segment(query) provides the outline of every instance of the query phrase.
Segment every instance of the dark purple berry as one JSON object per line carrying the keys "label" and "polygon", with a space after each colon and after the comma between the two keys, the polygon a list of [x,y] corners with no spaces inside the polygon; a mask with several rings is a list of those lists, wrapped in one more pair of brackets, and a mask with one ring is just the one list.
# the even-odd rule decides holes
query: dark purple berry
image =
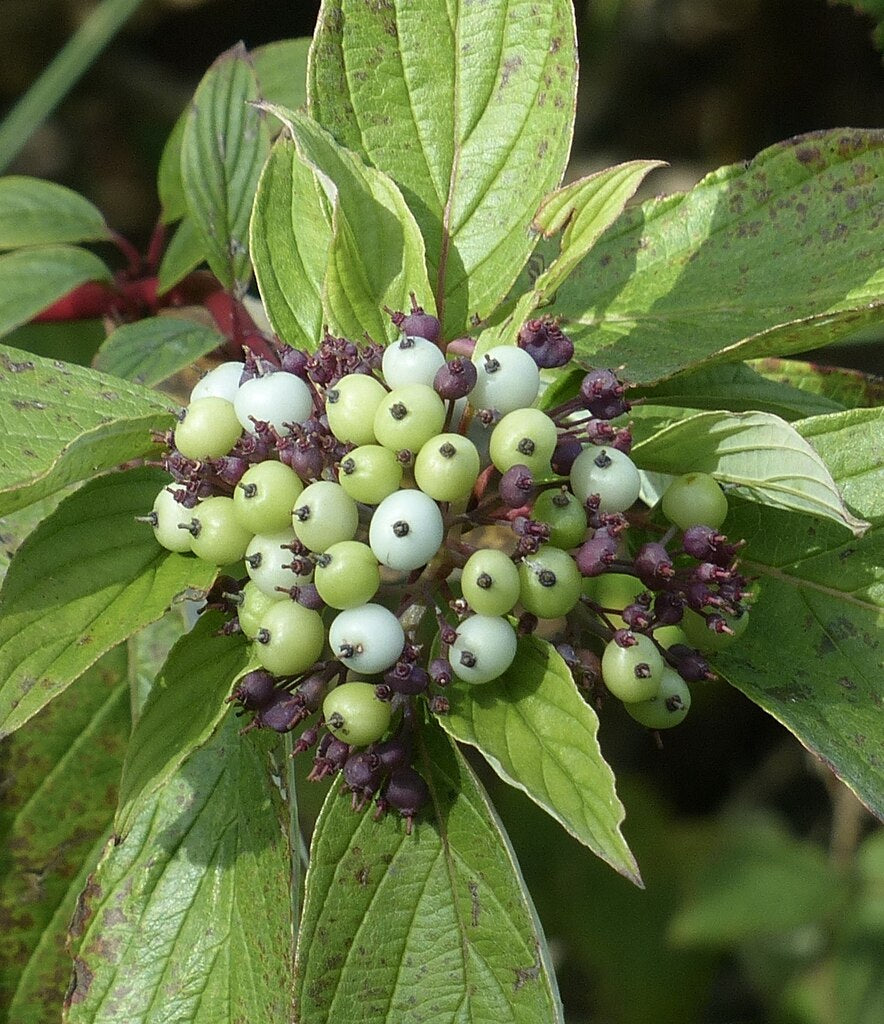
{"label": "dark purple berry", "polygon": [[558,437],[551,461],[551,466],[554,472],[560,475],[566,476],[570,473],[572,466],[578,455],[582,452],[583,446],[577,438],[570,434],[562,434]]}
{"label": "dark purple berry", "polygon": [[634,570],[643,584],[652,589],[657,589],[665,585],[674,575],[674,570],[671,558],[663,545],[655,542],[650,542],[643,545],[636,554],[634,561]]}
{"label": "dark purple berry", "polygon": [[416,297],[412,292],[411,297],[412,306],[410,313],[406,314],[401,311],[393,311],[386,307],[385,311],[389,314],[392,321],[406,336],[417,336],[422,337],[434,343],[438,343],[441,331],[441,326],[439,320],[431,314],[426,313],[424,309],[417,304]]}
{"label": "dark purple berry", "polygon": [[411,834],[414,818],[429,800],[429,789],[423,777],[414,769],[410,767],[402,767],[395,770],[391,775],[388,783],[384,792],[384,797],[388,805],[398,811],[407,821],[406,833]]}
{"label": "dark purple berry", "polygon": [[428,687],[430,680],[428,673],[420,666],[400,661],[387,671],[384,676],[385,683],[396,693],[407,694],[416,694],[424,692]]}
{"label": "dark purple berry", "polygon": [[517,464],[508,469],[502,476],[499,484],[498,491],[501,501],[510,508],[521,508],[533,499],[535,490],[533,475],[528,467],[522,464]]}
{"label": "dark purple berry", "polygon": [[710,681],[715,678],[708,662],[699,652],[685,645],[678,644],[670,647],[667,652],[668,658],[675,662],[675,668],[686,682]]}
{"label": "dark purple berry", "polygon": [[630,629],[644,631],[648,629],[652,622],[652,617],[648,610],[647,606],[637,602],[625,607],[621,613],[621,617]]}
{"label": "dark purple berry", "polygon": [[245,710],[256,711],[266,706],[274,696],[276,689],[276,678],[265,670],[260,669],[248,673],[238,680],[236,687],[230,697],[227,698],[228,702],[235,701],[241,705]]}
{"label": "dark purple berry", "polygon": [[445,687],[450,684],[452,677],[452,672],[450,664],[447,659],[437,658],[430,662],[428,673],[431,680],[436,686]]}
{"label": "dark purple berry", "polygon": [[308,354],[302,350],[296,349],[284,343],[280,343],[277,347],[277,353],[280,359],[281,370],[305,379],[307,378],[307,374],[309,358]]}
{"label": "dark purple berry", "polygon": [[518,345],[530,354],[535,363],[541,368],[557,368],[566,365],[574,355],[574,346],[570,339],[562,332],[554,319],[545,316],[527,321],[519,331]]}
{"label": "dark purple berry", "polygon": [[578,568],[583,576],[592,577],[602,574],[609,567],[616,557],[617,545],[617,540],[604,530],[598,530],[594,536],[583,544],[576,553],[575,560]]}
{"label": "dark purple berry", "polygon": [[684,600],[680,594],[669,591],[663,591],[656,595],[654,601],[654,620],[656,625],[674,625],[682,621],[684,609]]}
{"label": "dark purple berry", "polygon": [[364,751],[350,756],[346,761],[343,768],[344,779],[347,785],[357,799],[354,803],[363,803],[374,796],[382,780],[384,771],[380,758],[375,754]]}
{"label": "dark purple berry", "polygon": [[381,743],[373,744],[369,751],[377,757],[386,772],[390,772],[409,763],[413,753],[411,741],[405,736],[400,735]]}
{"label": "dark purple berry", "polygon": [[477,370],[475,365],[469,358],[456,357],[440,367],[434,378],[433,386],[439,396],[444,400],[456,400],[467,396],[473,390],[477,379]]}
{"label": "dark purple berry", "polygon": [[285,691],[277,691],[270,702],[261,709],[256,716],[255,721],[258,727],[268,728],[280,733],[289,732],[309,715],[302,702]]}

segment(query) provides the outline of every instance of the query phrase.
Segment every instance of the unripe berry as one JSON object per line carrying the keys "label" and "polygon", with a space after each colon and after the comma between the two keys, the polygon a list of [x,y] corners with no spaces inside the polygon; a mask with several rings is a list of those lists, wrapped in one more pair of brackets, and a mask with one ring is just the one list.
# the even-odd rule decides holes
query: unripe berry
{"label": "unripe berry", "polygon": [[456,638],[450,649],[449,659],[453,673],[465,683],[485,683],[497,678],[509,668],[515,658],[517,647],[516,634],[509,622],[501,617],[474,614],[459,625]]}
{"label": "unripe berry", "polygon": [[195,401],[185,410],[183,418],[175,429],[174,438],[177,449],[188,458],[198,460],[216,458],[227,454],[243,432],[233,407],[230,402],[218,397],[205,397]]}
{"label": "unripe berry", "polygon": [[365,746],[381,738],[389,727],[391,716],[390,704],[377,700],[374,691],[374,686],[368,683],[355,681],[341,684],[328,693],[323,703],[323,713],[327,727],[333,735],[351,746]]}

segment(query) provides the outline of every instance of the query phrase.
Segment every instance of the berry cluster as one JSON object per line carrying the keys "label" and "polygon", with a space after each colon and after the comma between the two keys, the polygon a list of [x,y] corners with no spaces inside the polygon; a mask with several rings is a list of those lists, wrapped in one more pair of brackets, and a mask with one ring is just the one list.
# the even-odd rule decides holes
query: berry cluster
{"label": "berry cluster", "polygon": [[[661,502],[668,529],[635,507],[641,478],[631,458],[625,387],[611,370],[590,370],[574,398],[547,412],[536,407],[543,369],[565,366],[574,347],[552,317],[528,320],[515,346],[500,346],[475,356],[472,338],[440,345],[440,324],[412,299],[411,313],[387,310],[402,336],[387,348],[327,336],[313,355],[276,342],[274,363],[247,353],[245,362],[222,363],[197,384],[175,430],[163,438],[171,483],[160,492],[148,517],[160,544],[224,567],[243,564],[245,573],[220,578],[208,602],[231,613],[227,632],[240,631],[252,641],[257,668],[238,681],[231,699],[254,716],[250,725],[287,733],[319,714],[294,744],[297,752],[316,747],[313,778],[341,771],[357,808],[376,798],[380,813],[396,808],[410,823],[428,798],[427,785],[411,765],[420,700],[439,715],[449,708],[443,689],[455,678],[467,684],[485,684],[506,672],[516,656],[517,636],[539,629],[554,640],[588,698],[599,704],[612,693],[640,723],[657,730],[681,722],[691,701],[687,683],[712,677],[704,654],[745,628],[746,581],[735,569],[736,548],[718,531],[728,510],[725,496],[713,478],[693,473],[674,481]],[[661,536],[634,549],[629,526],[638,523]]]}

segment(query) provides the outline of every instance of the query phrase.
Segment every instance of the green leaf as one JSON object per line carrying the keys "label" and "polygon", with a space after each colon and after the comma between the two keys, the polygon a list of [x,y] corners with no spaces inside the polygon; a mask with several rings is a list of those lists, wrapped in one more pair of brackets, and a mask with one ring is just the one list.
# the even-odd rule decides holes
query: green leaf
{"label": "green leaf", "polygon": [[89,366],[99,346],[106,336],[105,324],[99,318],[63,322],[34,322],[23,324],[3,339],[5,345],[50,359],[57,359],[83,366]]}
{"label": "green leaf", "polygon": [[41,358],[0,345],[0,513],[14,511],[75,482],[122,463],[158,451],[149,432],[168,429],[174,422],[166,399],[147,389],[71,364]]}
{"label": "green leaf", "polygon": [[0,176],[0,249],[8,249],[16,247],[104,240],[109,239],[110,231],[100,211],[86,199],[70,189],[52,182],[24,176]]}
{"label": "green leaf", "polygon": [[308,54],[311,41],[310,36],[276,41],[259,47],[250,52],[258,79],[261,93],[265,100],[293,109],[304,107],[307,102],[306,78]]}
{"label": "green leaf", "polygon": [[[573,6],[568,0],[518,0],[509,4],[439,3],[434,0],[391,0],[381,5],[347,0],[322,4],[310,56],[308,84],[309,112],[342,144],[362,154],[399,184],[426,241],[428,269],[445,335],[451,338],[465,328],[471,315],[488,318],[508,290],[535,246],[529,224],[544,196],[559,183],[567,161],[575,110],[576,66]],[[363,72],[368,60],[373,74]]]}
{"label": "green leaf", "polygon": [[564,318],[582,361],[595,365],[623,366],[626,378],[647,384],[714,360],[727,362],[801,351],[820,346],[884,318],[884,243],[877,218],[884,199],[884,132],[852,129],[817,132],[779,143],[746,164],[731,165],[711,173],[687,194],[652,200],[622,215],[557,292],[555,311]]}
{"label": "green leaf", "polygon": [[884,404],[884,383],[881,379],[859,371],[818,365],[791,359],[766,358],[754,361],[750,365],[755,371],[778,386],[797,388],[808,394],[816,395],[847,408],[868,407]]}
{"label": "green leaf", "polygon": [[638,867],[620,831],[625,812],[615,792],[613,773],[601,753],[597,740],[598,718],[578,692],[567,666],[550,644],[535,638],[521,638],[515,663],[500,679],[477,687],[455,682],[446,693],[451,711],[438,721],[457,740],[476,746],[502,779],[522,790],[576,838],[630,880],[641,886]]}
{"label": "green leaf", "polygon": [[739,495],[772,507],[823,517],[845,526],[858,537],[868,525],[847,509],[824,461],[793,427],[778,417],[762,412],[735,413],[703,412],[671,424],[635,446],[632,454],[638,466],[647,471],[675,474],[697,471],[712,474],[720,483],[731,485]]}
{"label": "green leaf", "polygon": [[404,822],[391,814],[375,823],[370,813],[353,814],[348,799],[331,789],[314,831],[296,966],[300,1024],[414,1024],[418,1021],[550,1024],[563,1021],[555,981],[540,927],[506,835],[487,797],[466,761],[435,727],[423,729],[417,766],[430,787],[430,805],[419,814],[412,836],[407,834]]}
{"label": "green leaf", "polygon": [[163,617],[143,628],[128,639],[128,677],[133,724],[138,722],[148,697],[173,646],[193,623],[189,620],[196,617],[196,609],[185,604],[172,607]]}
{"label": "green leaf", "polygon": [[90,481],[62,502],[20,547],[0,589],[0,737],[18,728],[88,669],[100,656],[145,625],[161,617],[175,599],[184,595],[199,598],[212,582],[216,569],[193,558],[165,551],[157,543],[149,526],[135,521],[135,516],[146,512],[168,477],[153,469],[141,468],[112,474]]}
{"label": "green leaf", "polygon": [[155,386],[193,363],[200,357],[224,343],[224,337],[212,327],[179,317],[171,315],[153,317],[120,326],[109,335],[96,356],[95,365],[98,370],[147,386]]}
{"label": "green leaf", "polygon": [[163,255],[158,273],[158,294],[165,294],[207,259],[207,251],[205,243],[192,218],[185,215],[175,229],[174,233]]}
{"label": "green leaf", "polygon": [[823,923],[845,898],[846,890],[841,877],[818,845],[793,838],[777,822],[757,816],[749,819],[725,821],[712,838],[705,863],[697,867],[691,894],[675,915],[670,927],[670,937],[677,945],[730,946],[738,942],[781,933],[814,923]]}
{"label": "green leaf", "polygon": [[129,732],[128,694],[124,683],[125,651],[119,648],[107,654],[71,689],[1,747],[0,770],[4,782],[0,826],[0,971],[0,1022],[39,1024],[55,1021],[70,978],[70,959],[65,946],[67,927],[84,880],[83,871],[94,864],[112,821],[119,777]]}
{"label": "green leaf", "polygon": [[647,174],[654,169],[666,165],[661,160],[640,160],[624,163],[589,175],[556,190],[544,199],[533,221],[533,229],[548,239],[561,232],[561,252],[551,265],[538,277],[535,286],[540,306],[551,300],[560,285],[592,248],[606,229],[617,219]]}
{"label": "green leaf", "polygon": [[729,536],[748,540],[741,562],[745,574],[759,579],[759,595],[750,613],[750,626],[738,642],[716,657],[714,666],[734,685],[781,722],[842,779],[876,815],[884,818],[884,728],[880,711],[884,697],[884,668],[879,647],[884,614],[884,500],[881,488],[881,453],[884,449],[884,417],[879,410],[854,410],[806,421],[800,428],[830,466],[850,508],[875,523],[861,539],[846,537],[836,525],[735,501],[725,527]]}
{"label": "green leaf", "polygon": [[[279,284],[290,319],[302,289],[315,290],[319,259],[326,267],[322,291],[322,311],[331,329],[352,338],[367,332],[376,340],[395,338],[397,330],[383,310],[384,305],[401,310],[413,290],[418,296],[429,295],[430,287],[426,277],[423,241],[415,221],[394,183],[387,176],[365,165],[352,153],[338,146],[331,137],[306,116],[268,106],[287,126],[295,142],[297,154],[290,149],[279,149],[280,174],[272,170],[264,203],[259,199],[252,232],[254,238],[278,216],[282,225],[274,234],[272,246],[256,257],[259,281],[268,281],[270,296]],[[297,243],[297,261],[291,252],[292,238],[301,230],[293,211],[302,211],[301,194],[305,195],[306,224],[304,237]],[[299,157],[311,167],[317,180],[311,184],[293,162]],[[315,303],[308,298],[309,317],[315,318]],[[326,226],[327,208],[331,209],[331,231]],[[322,187],[324,198],[318,194],[317,184]]]}
{"label": "green leaf", "polygon": [[153,686],[142,713],[135,726],[121,784],[117,825],[118,831],[125,832],[132,826],[133,820],[157,790],[166,785],[192,751],[203,745],[216,731],[222,719],[234,714],[224,700],[230,693],[233,679],[246,668],[249,658],[248,646],[243,639],[216,635],[224,619],[217,613],[205,613],[193,629],[174,645]]}
{"label": "green leaf", "polygon": [[269,151],[269,135],[264,115],[253,103],[259,99],[257,78],[244,47],[240,44],[220,56],[206,74],[197,89],[185,124],[181,153],[181,174],[189,213],[202,240],[210,267],[224,286],[244,294],[251,274],[247,241],[249,218],[259,175]]}
{"label": "green leaf", "polygon": [[161,217],[163,224],[171,224],[185,216],[187,212],[187,201],[181,171],[181,150],[189,109],[185,109],[178,118],[164,146],[159,165],[157,186],[161,207]]}
{"label": "green leaf", "polygon": [[[306,71],[310,38],[299,38],[273,42],[257,48],[249,53],[258,79],[261,96],[267,100],[293,109],[306,105]],[[158,173],[158,192],[161,203],[163,223],[169,224],[183,218],[187,212],[187,202],[181,172],[181,149],[188,113],[186,109],[177,120],[163,150]]]}
{"label": "green leaf", "polygon": [[212,1024],[231,1021],[280,1022],[289,1020],[291,922],[289,912],[289,861],[278,798],[267,767],[277,736],[237,737],[237,720],[229,715],[208,742],[190,755],[162,789],[144,804],[128,831],[109,844],[82,897],[73,929],[75,983],[67,998],[64,1019],[69,1024],[111,1024],[166,1021]]}
{"label": "green leaf", "polygon": [[300,157],[294,142],[288,135],[282,135],[275,144],[260,178],[250,228],[250,245],[257,281],[268,317],[277,335],[291,345],[313,350],[321,338],[324,316],[322,301],[322,286],[332,235],[330,206],[318,174],[313,167]]}
{"label": "green leaf", "polygon": [[697,409],[726,410],[733,412],[760,411],[774,414],[788,421],[844,410],[845,405],[825,396],[807,392],[784,381],[775,383],[743,363],[713,365],[699,370],[683,372],[657,385],[630,389],[628,397],[632,400],[640,398],[649,404]]}
{"label": "green leaf", "polygon": [[55,245],[17,250],[0,255],[0,336],[7,334],[39,313],[80,285],[92,281],[110,281],[110,274],[104,263],[92,253],[70,246]]}

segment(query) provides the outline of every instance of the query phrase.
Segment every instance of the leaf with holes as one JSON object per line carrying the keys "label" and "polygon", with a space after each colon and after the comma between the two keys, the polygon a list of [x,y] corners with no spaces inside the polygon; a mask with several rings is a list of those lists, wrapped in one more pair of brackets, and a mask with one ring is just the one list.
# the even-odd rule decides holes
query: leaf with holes
{"label": "leaf with holes", "polygon": [[652,200],[624,214],[605,234],[557,292],[555,308],[575,342],[579,358],[592,365],[624,366],[624,377],[645,384],[712,361],[730,361],[809,350],[884,319],[884,242],[879,221],[884,199],[884,132],[852,129],[815,132],[769,147],[747,164],[730,165],[713,172],[687,193]]}
{"label": "leaf with holes", "polygon": [[41,358],[0,345],[0,513],[15,511],[72,483],[132,459],[158,452],[150,432],[169,429],[174,422],[167,399],[147,389],[71,364]]}
{"label": "leaf with holes", "polygon": [[879,410],[853,410],[800,422],[797,426],[827,462],[851,509],[872,521],[873,525],[861,539],[848,536],[835,524],[736,501],[727,521],[728,534],[748,539],[741,561],[744,572],[759,579],[759,595],[751,610],[749,626],[739,642],[715,657],[715,667],[734,685],[779,720],[841,777],[876,814],[884,818],[884,727],[880,710],[884,702],[884,661],[881,654],[881,632],[884,618],[884,492],[881,487],[884,417]]}
{"label": "leaf with holes", "polygon": [[240,44],[219,57],[206,74],[197,89],[185,123],[181,147],[181,176],[189,214],[205,247],[206,257],[212,270],[226,288],[244,292],[251,275],[248,248],[248,225],[258,177],[269,150],[269,135],[264,115],[253,103],[260,98],[256,75],[244,47]]}
{"label": "leaf with holes", "polygon": [[534,638],[520,638],[518,654],[511,668],[497,680],[477,686],[454,681],[447,692],[451,711],[439,721],[454,738],[477,747],[503,780],[521,789],[575,837],[631,881],[641,884],[638,868],[620,830],[625,813],[615,791],[613,773],[602,755],[597,741],[598,717],[578,692],[567,666],[550,643]]}
{"label": "leaf with holes", "polygon": [[869,524],[848,511],[824,461],[796,429],[777,416],[759,412],[736,413],[703,412],[671,424],[635,446],[632,454],[638,466],[651,472],[677,474],[694,471],[712,474],[720,483],[734,486],[737,494],[773,507],[828,518],[848,528],[855,535],[861,535]]}
{"label": "leaf with holes", "polygon": [[98,370],[147,386],[157,385],[193,363],[200,357],[223,344],[225,339],[215,328],[176,316],[158,316],[122,325],[112,332],[102,344],[95,358],[95,365]]}
{"label": "leaf with holes", "polygon": [[[446,337],[464,331],[472,314],[487,318],[505,295],[535,246],[529,225],[544,196],[559,183],[566,165],[574,119],[576,80],[574,15],[571,0],[519,0],[506,4],[440,4],[434,0],[391,0],[381,5],[347,0],[322,5],[310,55],[308,74],[308,111],[342,144],[362,154],[399,184],[426,241],[428,270]],[[392,125],[390,112],[402,112]]]}
{"label": "leaf with holes", "polygon": [[289,1020],[291,933],[288,854],[278,797],[267,766],[279,738],[264,734],[240,739],[235,718],[228,715],[209,740],[188,756],[162,789],[144,802],[127,831],[107,847],[80,900],[72,928],[75,982],[64,1004],[66,1024],[102,1024],[154,1020],[160,1005],[165,1018],[204,1024],[241,1020],[266,1022]]}
{"label": "leaf with holes", "polygon": [[431,803],[419,814],[412,836],[393,811],[377,824],[370,813],[353,814],[348,800],[333,788],[326,800],[314,833],[296,963],[299,1024],[411,1024],[430,1019],[436,1024],[488,1020],[500,1024],[561,1024],[562,1013],[545,939],[506,836],[490,802],[464,758],[436,727],[422,729],[416,766],[428,783]]}
{"label": "leaf with holes", "polygon": [[125,681],[126,665],[125,648],[119,647],[101,658],[83,678],[1,746],[0,767],[5,786],[0,814],[0,912],[4,925],[0,933],[0,1021],[11,1024],[55,1020],[70,978],[70,958],[66,948],[67,926],[85,880],[84,872],[93,868],[112,822],[123,759],[129,736],[129,700]]}
{"label": "leaf with holes", "polygon": [[156,495],[169,478],[157,470],[142,468],[95,478],[66,499],[23,543],[6,575],[0,596],[0,736],[17,729],[75,680],[105,652],[145,625],[161,617],[174,600],[187,593],[196,599],[204,593],[216,574],[215,568],[190,557],[165,551],[157,543],[150,527],[134,519],[150,508]]}

